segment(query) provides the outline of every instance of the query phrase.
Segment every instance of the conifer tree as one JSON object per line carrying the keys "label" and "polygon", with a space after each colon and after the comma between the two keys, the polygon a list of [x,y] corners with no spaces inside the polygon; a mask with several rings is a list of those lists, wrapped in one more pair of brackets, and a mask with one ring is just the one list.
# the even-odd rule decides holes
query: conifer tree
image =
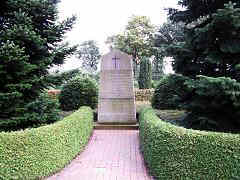
{"label": "conifer tree", "polygon": [[171,20],[175,22],[185,22],[184,38],[182,42],[171,44],[167,49],[169,54],[171,54],[174,60],[173,67],[176,72],[182,74],[193,79],[184,83],[189,87],[189,91],[182,101],[185,109],[189,112],[187,118],[189,124],[201,129],[216,129],[223,131],[233,130],[232,127],[240,127],[240,115],[239,111],[240,105],[240,75],[240,62],[240,46],[240,1],[236,0],[224,0],[220,1],[214,0],[179,0],[179,4],[183,6],[185,10],[169,10]]}
{"label": "conifer tree", "polygon": [[150,89],[152,86],[152,66],[150,61],[149,58],[143,57],[140,62],[140,71],[138,80],[139,88],[140,89]]}
{"label": "conifer tree", "polygon": [[218,9],[224,9],[225,4],[227,4],[230,2],[235,4],[236,6],[234,7],[238,8],[240,7],[240,3],[239,0],[220,0],[222,1],[216,0],[178,0],[178,5],[182,6],[185,9],[183,10],[169,8],[169,18],[175,22],[180,22],[191,23],[198,20],[201,17],[205,17],[206,19],[205,23],[201,24],[203,25],[208,22],[211,21],[212,17],[213,14],[217,12]]}
{"label": "conifer tree", "polygon": [[0,121],[20,116],[25,112],[25,105],[35,100],[44,89],[48,87],[48,69],[54,65],[58,65],[63,64],[64,60],[67,56],[72,55],[76,49],[76,46],[69,46],[68,43],[64,43],[63,40],[65,33],[71,30],[75,21],[76,17],[74,16],[63,21],[58,21],[58,15],[57,6],[60,0],[6,0],[1,2],[0,15]]}
{"label": "conifer tree", "polygon": [[[188,0],[185,4],[187,11],[180,11],[176,12],[171,15],[172,19],[179,20],[186,22],[185,37],[184,41],[181,43],[171,45],[168,51],[174,58],[174,69],[176,72],[187,76],[196,77],[196,75],[203,75],[213,77],[219,77],[224,76],[239,80],[238,72],[239,66],[240,50],[239,46],[240,40],[239,31],[240,33],[240,9],[236,7],[240,6],[240,2],[225,4],[225,7],[223,1],[206,1],[210,14],[204,14],[206,11],[201,12],[194,9],[193,2]],[[206,8],[206,3],[198,7],[201,8]],[[183,17],[188,12],[190,16]],[[193,10],[195,10],[198,15],[194,14]],[[181,20],[177,17],[182,17]],[[220,7],[223,9],[216,9]],[[190,22],[189,18],[193,20]],[[204,15],[206,16],[199,16]]]}

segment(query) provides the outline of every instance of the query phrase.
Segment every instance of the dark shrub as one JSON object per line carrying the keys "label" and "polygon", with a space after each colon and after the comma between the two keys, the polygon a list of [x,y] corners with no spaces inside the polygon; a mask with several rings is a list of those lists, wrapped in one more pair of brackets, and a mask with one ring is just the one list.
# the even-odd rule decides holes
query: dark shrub
{"label": "dark shrub", "polygon": [[152,100],[152,104],[153,108],[158,109],[175,109],[180,108],[180,101],[186,94],[188,88],[187,87],[184,83],[185,81],[189,79],[189,78],[186,77],[178,74],[172,74],[164,77],[160,80],[155,90]]}
{"label": "dark shrub", "polygon": [[55,98],[55,100],[49,97],[48,94],[41,94],[41,96],[35,101],[27,105],[28,114],[27,112],[25,116],[29,118],[29,121],[32,121],[32,123],[37,125],[40,124],[49,124],[59,120],[59,104]]}
{"label": "dark shrub", "polygon": [[240,126],[240,85],[237,81],[230,78],[223,77],[215,78],[203,76],[198,76],[198,80],[191,80],[186,82],[186,84],[191,91],[192,92],[185,101],[185,108],[189,113],[186,120],[188,121],[191,128],[199,129],[212,130],[219,130],[224,131],[228,129],[233,130]]}
{"label": "dark shrub", "polygon": [[89,106],[94,109],[96,107],[97,103],[97,99],[98,93],[97,86],[96,82],[92,79],[88,77],[76,76],[76,77],[72,79],[65,85],[64,85],[62,90],[59,96],[59,100],[61,109],[65,111],[75,110],[82,106]]}
{"label": "dark shrub", "polygon": [[67,83],[68,81],[76,76],[80,75],[83,73],[78,69],[74,69],[72,70],[66,71],[61,73],[59,72],[52,74],[48,75],[48,77],[49,81],[52,86],[53,87],[57,89],[61,89],[63,85]]}
{"label": "dark shrub", "polygon": [[59,105],[57,101],[49,97],[47,94],[44,93],[39,96],[39,98],[32,102],[27,104],[24,108],[23,112],[19,113],[19,115],[10,119],[5,119],[0,121],[0,130],[4,130],[5,131],[23,129],[31,127],[38,127],[44,124],[49,124],[59,120]]}

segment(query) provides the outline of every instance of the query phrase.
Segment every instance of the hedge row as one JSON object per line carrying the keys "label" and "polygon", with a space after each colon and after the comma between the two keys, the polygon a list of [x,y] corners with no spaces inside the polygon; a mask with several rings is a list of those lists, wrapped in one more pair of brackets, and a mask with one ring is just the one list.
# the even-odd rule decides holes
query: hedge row
{"label": "hedge row", "polygon": [[93,113],[91,109],[87,107],[82,107],[73,114],[54,124],[33,129],[29,129],[22,131],[12,132],[8,133],[6,132],[0,133],[0,179],[36,179],[39,177],[48,176],[64,167],[67,164],[81,151],[82,151],[92,133],[93,127]]}
{"label": "hedge row", "polygon": [[155,115],[154,110],[150,108],[145,108],[140,114],[140,136],[141,148],[146,163],[149,168],[151,174],[157,179],[225,179],[240,179],[240,134],[231,134],[210,132],[198,131],[178,127],[162,121]]}

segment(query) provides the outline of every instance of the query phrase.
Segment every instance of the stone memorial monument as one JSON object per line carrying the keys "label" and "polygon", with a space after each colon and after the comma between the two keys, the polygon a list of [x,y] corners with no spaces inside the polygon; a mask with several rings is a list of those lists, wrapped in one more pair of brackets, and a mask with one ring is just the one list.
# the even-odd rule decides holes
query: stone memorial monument
{"label": "stone memorial monument", "polygon": [[133,77],[132,60],[130,56],[118,50],[112,49],[110,53],[104,55],[101,61],[100,84],[99,94],[98,109],[98,123],[115,123],[132,124],[136,124],[136,115],[135,100],[133,82]]}

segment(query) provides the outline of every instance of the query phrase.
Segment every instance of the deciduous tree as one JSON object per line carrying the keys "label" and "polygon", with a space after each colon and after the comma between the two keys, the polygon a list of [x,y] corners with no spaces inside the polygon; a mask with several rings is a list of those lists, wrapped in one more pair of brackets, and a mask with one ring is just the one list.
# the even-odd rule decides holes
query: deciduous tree
{"label": "deciduous tree", "polygon": [[96,42],[92,40],[91,40],[83,42],[80,46],[80,48],[78,52],[78,57],[82,63],[82,68],[84,69],[90,73],[96,72],[99,61],[101,57],[99,49]]}
{"label": "deciduous tree", "polygon": [[108,38],[107,43],[108,43],[115,48],[117,48],[124,52],[128,53],[128,54],[133,56],[134,60],[135,61],[139,61],[140,58],[144,56],[148,57],[152,56],[152,50],[151,52],[153,45],[153,36],[155,31],[155,27],[151,23],[149,18],[145,16],[132,16],[128,22],[128,23],[123,33],[113,36]]}
{"label": "deciduous tree", "polygon": [[[136,68],[139,63],[141,67],[141,65],[140,61],[144,59],[152,57],[154,60],[155,64],[157,64],[157,69],[161,68],[163,63],[163,59],[156,47],[154,45],[154,38],[156,30],[156,28],[151,22],[149,18],[145,16],[132,16],[129,21],[123,33],[110,37],[107,39],[107,43],[114,48],[120,49],[121,51],[125,52],[133,57],[134,63],[134,74],[136,74]],[[141,87],[148,87],[148,85],[144,86],[141,85]],[[159,70],[160,74],[163,71]],[[148,73],[144,75],[151,75]],[[144,65],[144,63],[141,64]],[[149,79],[151,79],[150,76]]]}

